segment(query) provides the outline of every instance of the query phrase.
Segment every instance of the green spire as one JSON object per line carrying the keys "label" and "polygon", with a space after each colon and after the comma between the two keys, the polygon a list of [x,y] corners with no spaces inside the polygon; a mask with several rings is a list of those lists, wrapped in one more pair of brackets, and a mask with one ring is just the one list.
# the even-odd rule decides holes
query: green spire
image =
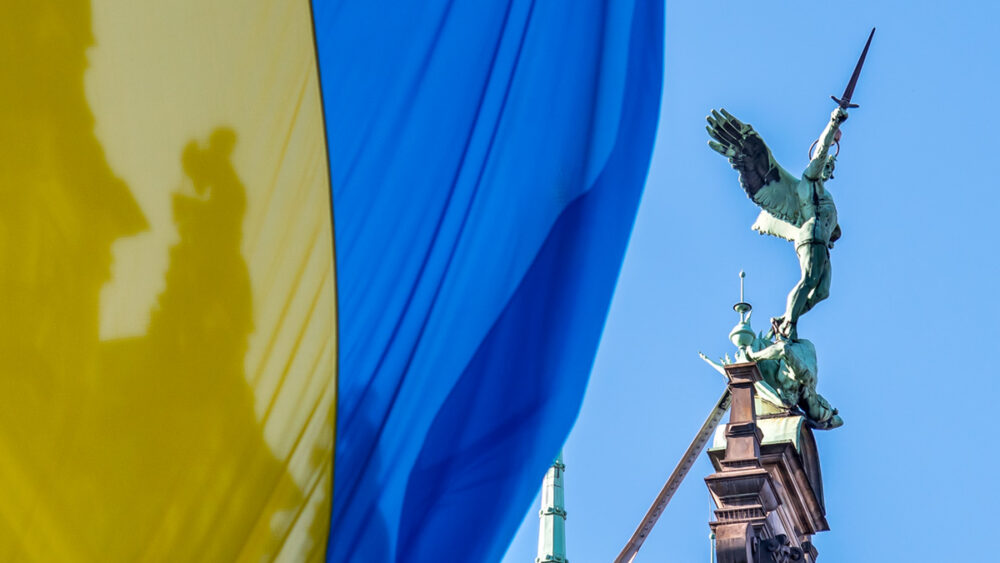
{"label": "green spire", "polygon": [[563,482],[563,474],[565,470],[565,466],[562,460],[562,452],[560,452],[547,472],[543,482],[541,504],[538,549],[537,563],[568,563],[566,556],[566,547],[565,526],[566,512],[564,503]]}

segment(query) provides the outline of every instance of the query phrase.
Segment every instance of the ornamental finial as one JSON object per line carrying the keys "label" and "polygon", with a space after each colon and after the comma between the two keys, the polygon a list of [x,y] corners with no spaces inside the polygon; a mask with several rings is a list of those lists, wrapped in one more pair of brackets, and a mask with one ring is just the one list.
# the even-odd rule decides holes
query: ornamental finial
{"label": "ornamental finial", "polygon": [[740,301],[733,306],[734,310],[740,314],[740,320],[730,333],[730,339],[737,348],[742,348],[749,345],[753,340],[755,335],[749,323],[752,306],[745,301],[744,290],[744,281],[747,274],[742,269],[739,273],[740,281]]}

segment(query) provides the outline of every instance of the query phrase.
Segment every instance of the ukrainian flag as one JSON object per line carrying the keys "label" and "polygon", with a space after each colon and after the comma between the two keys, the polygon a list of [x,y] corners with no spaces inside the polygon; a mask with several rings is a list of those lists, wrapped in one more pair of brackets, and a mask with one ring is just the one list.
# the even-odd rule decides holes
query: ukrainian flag
{"label": "ukrainian flag", "polygon": [[578,410],[642,189],[655,131],[661,79],[662,3],[658,0],[357,1],[261,0],[10,0],[0,16],[0,481],[0,561],[75,562],[160,561],[384,561],[495,560],[500,557]]}

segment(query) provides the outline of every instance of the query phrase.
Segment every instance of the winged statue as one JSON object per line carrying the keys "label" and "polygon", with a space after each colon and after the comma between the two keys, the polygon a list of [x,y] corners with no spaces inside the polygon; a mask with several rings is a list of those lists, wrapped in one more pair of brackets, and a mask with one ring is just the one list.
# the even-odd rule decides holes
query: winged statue
{"label": "winged statue", "polygon": [[771,320],[776,333],[793,340],[797,339],[797,323],[800,316],[828,297],[831,280],[830,249],[841,234],[833,199],[824,182],[833,178],[836,156],[829,150],[840,138],[839,126],[848,116],[843,106],[832,111],[830,120],[817,142],[818,147],[810,156],[810,161],[800,178],[789,173],[776,162],[771,151],[751,125],[742,122],[724,109],[711,111],[706,128],[711,138],[710,147],[726,157],[739,174],[739,181],[749,198],[762,209],[752,228],[761,233],[793,241],[803,275],[789,294],[784,314]]}

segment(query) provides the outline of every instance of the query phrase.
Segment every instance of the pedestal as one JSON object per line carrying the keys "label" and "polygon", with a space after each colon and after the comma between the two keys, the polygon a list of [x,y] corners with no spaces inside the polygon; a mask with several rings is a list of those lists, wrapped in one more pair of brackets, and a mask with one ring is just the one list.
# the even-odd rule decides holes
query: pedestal
{"label": "pedestal", "polygon": [[815,444],[810,429],[804,425],[802,417],[787,411],[770,412],[759,420],[755,404],[754,385],[761,377],[754,362],[725,366],[733,399],[729,423],[720,429],[709,455],[717,472],[704,478],[717,508],[714,521],[709,524],[716,537],[717,562],[722,563],[783,563],[787,561],[815,562],[818,553],[810,542],[812,534],[828,529],[823,504],[821,478]]}

